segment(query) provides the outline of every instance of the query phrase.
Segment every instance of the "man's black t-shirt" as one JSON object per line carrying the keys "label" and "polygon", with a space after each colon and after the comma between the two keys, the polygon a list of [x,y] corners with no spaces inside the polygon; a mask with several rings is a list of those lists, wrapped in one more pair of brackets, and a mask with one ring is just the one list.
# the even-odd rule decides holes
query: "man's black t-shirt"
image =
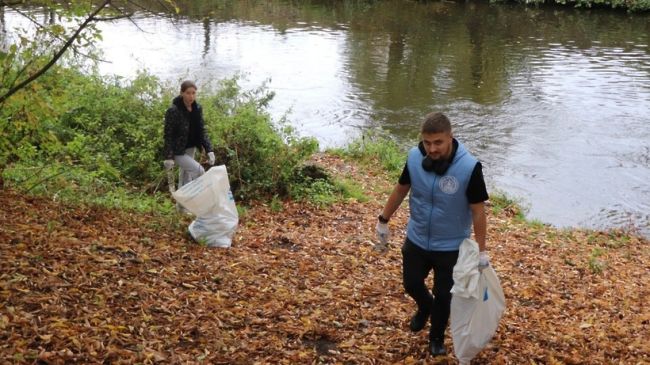
{"label": "man's black t-shirt", "polygon": [[[473,204],[483,202],[489,199],[482,171],[482,163],[477,162],[471,175],[466,192],[469,204]],[[401,185],[410,185],[411,182],[407,164],[406,163],[398,182]],[[454,139],[453,142],[452,152],[448,161],[452,161],[455,155],[459,143]],[[423,157],[427,155],[425,150],[422,142],[420,142],[418,147]]]}

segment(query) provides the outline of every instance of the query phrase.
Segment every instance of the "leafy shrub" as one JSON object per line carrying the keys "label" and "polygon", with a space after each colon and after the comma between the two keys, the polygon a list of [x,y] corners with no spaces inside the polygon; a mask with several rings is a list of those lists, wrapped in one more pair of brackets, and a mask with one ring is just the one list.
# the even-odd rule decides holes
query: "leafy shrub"
{"label": "leafy shrub", "polygon": [[68,97],[63,104],[64,110],[60,118],[60,139],[63,144],[63,156],[91,170],[98,170],[102,176],[116,182],[123,181],[140,186],[153,182],[161,175],[160,153],[162,146],[163,115],[166,105],[162,100],[163,91],[156,78],[145,74],[141,74],[132,82],[122,82],[117,78],[102,78],[97,76],[79,77],[71,87],[78,90],[78,97]]}
{"label": "leafy shrub", "polygon": [[[626,9],[631,12],[641,12],[650,10],[650,0],[514,0],[519,3],[539,5],[542,4],[550,4],[567,5],[577,7],[589,8],[594,7],[603,7],[617,9]],[[492,3],[505,2],[505,0],[491,0]]]}
{"label": "leafy shrub", "polygon": [[124,182],[139,186],[155,180],[160,173],[159,151],[161,147],[162,115],[164,108],[161,96],[163,92],[156,78],[142,73],[134,81],[124,82],[118,78],[103,77],[96,75],[86,75],[74,70],[56,67],[25,89],[16,94],[3,105],[0,118],[5,124],[0,125],[0,132],[3,142],[0,146],[0,165],[4,166],[13,162],[18,162],[23,158],[17,152],[24,146],[33,146],[42,158],[81,167],[115,183]]}
{"label": "leafy shrub", "polygon": [[[46,161],[86,172],[94,181],[83,180],[84,184],[107,184],[152,192],[160,189],[163,182],[162,155],[162,138],[164,113],[174,96],[172,92],[162,87],[158,79],[143,72],[132,81],[92,74],[86,75],[78,71],[56,67],[44,76],[31,84],[29,89],[16,94],[4,104],[0,114],[0,167],[31,166],[31,161]],[[274,95],[267,91],[265,85],[250,91],[243,91],[238,84],[238,78],[222,81],[215,93],[201,94],[200,101],[204,108],[206,124],[220,162],[227,165],[233,191],[239,199],[263,199],[277,195],[281,197],[288,196],[304,161],[319,149],[315,139],[299,137],[283,117],[276,125],[265,108]]]}
{"label": "leafy shrub", "polygon": [[222,82],[220,91],[203,103],[211,136],[214,141],[219,161],[227,165],[233,191],[239,199],[265,199],[275,195],[288,196],[297,171],[299,171],[304,161],[319,149],[315,139],[297,136],[294,129],[289,126],[285,118],[274,124],[269,114],[265,109],[273,94],[269,93],[264,86],[248,92],[241,91],[236,78]]}

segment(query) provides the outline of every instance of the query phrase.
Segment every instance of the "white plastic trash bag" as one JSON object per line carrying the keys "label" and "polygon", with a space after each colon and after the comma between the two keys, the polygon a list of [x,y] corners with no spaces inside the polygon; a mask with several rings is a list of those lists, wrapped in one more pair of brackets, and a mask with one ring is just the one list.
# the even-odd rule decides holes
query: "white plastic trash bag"
{"label": "white plastic trash bag", "polygon": [[238,221],[235,209],[235,217],[227,217],[222,215],[218,215],[213,217],[197,217],[188,227],[189,232],[193,239],[198,242],[204,242],[210,247],[218,247],[227,248],[231,246],[232,241],[232,237],[235,231]]}
{"label": "white plastic trash bag", "polygon": [[[478,246],[475,241],[465,240],[470,242],[466,245],[475,245],[475,254],[474,247],[469,248],[466,253],[471,259],[462,258],[464,242],[459,253],[459,259],[456,265],[460,265],[465,267],[454,268],[454,279],[455,283],[452,293],[450,320],[450,329],[453,342],[454,352],[461,365],[469,364],[472,359],[489,343],[497,329],[500,320],[505,309],[505,298],[495,270],[490,266],[478,272]],[[467,273],[468,277],[459,281],[460,285],[456,286],[456,275],[461,272]]]}
{"label": "white plastic trash bag", "polygon": [[224,165],[211,167],[206,173],[181,187],[172,194],[175,200],[181,204],[185,208],[198,217],[208,216],[212,216],[218,213],[221,204],[224,200],[228,200],[228,193],[230,189],[227,170]]}
{"label": "white plastic trash bag", "polygon": [[461,244],[459,250],[459,255],[456,263],[453,269],[453,278],[454,284],[451,290],[452,294],[466,298],[473,297],[478,299],[480,295],[479,281],[480,273],[478,269],[479,257],[479,248],[478,243],[470,239],[465,239]]}
{"label": "white plastic trash bag", "polygon": [[183,186],[172,194],[175,200],[197,217],[189,226],[189,233],[195,241],[205,243],[210,247],[230,247],[235,232],[238,224],[238,215],[235,203],[230,188],[227,171],[224,165],[211,167],[205,174]]}

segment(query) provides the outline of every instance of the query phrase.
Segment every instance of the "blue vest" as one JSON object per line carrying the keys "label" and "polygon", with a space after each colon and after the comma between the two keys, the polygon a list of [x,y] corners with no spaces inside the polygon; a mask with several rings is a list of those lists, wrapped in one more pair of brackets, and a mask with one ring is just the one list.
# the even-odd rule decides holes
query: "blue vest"
{"label": "blue vest", "polygon": [[459,141],[455,156],[447,171],[442,176],[432,172],[425,171],[422,167],[422,161],[424,157],[416,146],[409,151],[407,163],[411,183],[409,203],[410,209],[410,216],[407,227],[407,237],[416,245],[427,251],[457,251],[462,241],[471,235],[472,216],[466,194],[467,187],[473,171],[478,160],[468,152]]}

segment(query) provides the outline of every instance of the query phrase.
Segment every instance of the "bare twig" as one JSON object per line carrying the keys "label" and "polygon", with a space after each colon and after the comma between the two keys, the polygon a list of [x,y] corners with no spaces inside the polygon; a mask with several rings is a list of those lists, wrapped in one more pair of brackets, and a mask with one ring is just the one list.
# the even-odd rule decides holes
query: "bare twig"
{"label": "bare twig", "polygon": [[26,193],[30,191],[36,187],[44,182],[49,180],[55,177],[66,173],[66,171],[67,170],[63,169],[62,170],[54,174],[48,176],[38,181],[28,188],[25,192]]}

